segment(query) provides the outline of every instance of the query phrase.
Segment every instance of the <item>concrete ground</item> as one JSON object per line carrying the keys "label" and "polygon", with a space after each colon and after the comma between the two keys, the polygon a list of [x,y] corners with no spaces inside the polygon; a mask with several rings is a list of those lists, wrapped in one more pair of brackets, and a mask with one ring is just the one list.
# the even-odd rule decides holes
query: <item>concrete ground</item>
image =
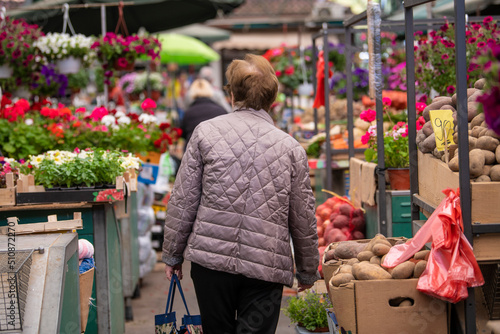
{"label": "concrete ground", "polygon": [[[166,302],[168,293],[169,283],[164,274],[164,263],[158,262],[155,266],[152,272],[147,275],[142,281],[142,285],[140,289],[140,297],[132,300],[133,321],[127,322],[125,328],[125,334],[142,334],[154,332],[154,315],[165,313]],[[184,277],[181,282],[189,310],[191,314],[199,314],[193,283],[190,277],[190,263],[186,262],[183,267]],[[290,323],[290,319],[281,313],[276,334],[289,334],[296,333],[294,325]],[[174,311],[176,311],[179,324],[184,313],[184,308],[179,293],[174,300]],[[296,290],[285,288],[284,295],[294,295]],[[284,296],[283,299],[288,298]],[[284,304],[282,301],[282,308]]]}

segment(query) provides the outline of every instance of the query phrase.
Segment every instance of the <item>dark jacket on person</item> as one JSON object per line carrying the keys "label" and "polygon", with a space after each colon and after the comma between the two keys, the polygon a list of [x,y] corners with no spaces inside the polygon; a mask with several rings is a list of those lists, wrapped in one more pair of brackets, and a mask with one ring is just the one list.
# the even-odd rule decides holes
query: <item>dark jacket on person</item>
{"label": "dark jacket on person", "polygon": [[225,109],[211,99],[207,97],[200,97],[195,99],[188,109],[186,111],[181,123],[182,136],[186,141],[185,148],[189,141],[195,128],[202,122],[213,118],[219,116],[224,115],[228,115]]}
{"label": "dark jacket on person", "polygon": [[163,261],[170,266],[180,264],[185,259],[210,269],[292,286],[294,269],[290,237],[293,241],[297,280],[304,284],[313,284],[319,277],[317,269],[319,264],[318,241],[314,206],[315,201],[310,185],[308,161],[305,151],[295,139],[274,126],[272,119],[265,110],[239,109],[231,113],[203,122],[194,131],[178,172],[168,207],[164,230]]}

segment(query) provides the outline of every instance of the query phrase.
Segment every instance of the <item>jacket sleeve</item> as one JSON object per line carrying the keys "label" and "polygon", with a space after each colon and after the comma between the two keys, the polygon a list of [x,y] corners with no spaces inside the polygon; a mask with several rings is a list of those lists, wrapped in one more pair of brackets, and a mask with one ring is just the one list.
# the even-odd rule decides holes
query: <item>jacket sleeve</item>
{"label": "jacket sleeve", "polygon": [[168,208],[164,228],[164,237],[162,259],[165,264],[172,266],[183,262],[183,253],[192,230],[193,225],[196,218],[202,190],[202,183],[203,167],[202,158],[198,147],[200,138],[199,127],[197,127],[194,132],[188,144],[175,181],[171,197],[168,203]]}
{"label": "jacket sleeve", "polygon": [[289,214],[289,226],[293,244],[296,269],[296,276],[299,282],[303,284],[311,284],[320,279],[318,268],[319,263],[318,240],[315,213],[315,199],[311,190],[307,157],[304,150],[300,147],[296,155],[294,155],[299,157],[293,162]]}

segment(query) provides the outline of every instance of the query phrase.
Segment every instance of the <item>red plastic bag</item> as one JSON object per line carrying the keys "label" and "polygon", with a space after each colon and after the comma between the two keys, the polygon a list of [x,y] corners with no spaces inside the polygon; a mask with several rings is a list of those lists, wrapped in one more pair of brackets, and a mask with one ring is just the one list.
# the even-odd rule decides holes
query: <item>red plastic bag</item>
{"label": "red plastic bag", "polygon": [[[323,54],[323,51],[320,51],[318,55],[317,70],[316,76],[317,82],[317,87],[315,99],[313,103],[313,108],[318,108],[325,105],[325,90],[324,81],[325,75],[324,70],[325,72],[325,66]],[[333,73],[330,69],[329,72],[329,77],[331,77]]]}
{"label": "red plastic bag", "polygon": [[432,240],[432,246],[426,269],[419,278],[417,286],[418,290],[429,295],[454,303],[464,299],[468,296],[467,288],[484,285],[484,279],[477,263],[470,244],[463,234],[463,226],[461,213],[459,193],[449,189],[443,191],[447,196],[442,202],[415,236],[405,244],[397,245],[391,248],[382,265],[387,268],[391,268],[409,259],[425,245],[428,241]]}

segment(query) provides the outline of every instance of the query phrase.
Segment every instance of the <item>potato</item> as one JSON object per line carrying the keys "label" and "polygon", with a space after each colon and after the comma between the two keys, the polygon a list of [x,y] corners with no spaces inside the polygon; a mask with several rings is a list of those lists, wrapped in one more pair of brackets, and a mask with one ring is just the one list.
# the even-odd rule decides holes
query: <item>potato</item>
{"label": "potato", "polygon": [[500,165],[496,165],[491,168],[490,173],[489,175],[492,181],[500,181]]}
{"label": "potato", "polygon": [[500,163],[500,146],[498,147],[497,147],[495,151],[496,161],[499,165]]}
{"label": "potato", "polygon": [[378,256],[373,256],[370,260],[369,262],[372,264],[381,265],[381,258]]}
{"label": "potato", "polygon": [[481,91],[476,91],[475,93],[468,98],[468,102],[477,102],[477,98],[481,96],[482,94],[483,96],[483,92]]}
{"label": "potato", "polygon": [[453,105],[450,97],[443,97],[437,100],[436,99],[423,110],[422,115],[424,118],[426,122],[430,120],[430,116],[429,114],[430,110],[437,110],[441,108],[442,106],[447,105]]}
{"label": "potato", "polygon": [[324,261],[326,262],[334,259],[338,259],[339,258],[335,256],[335,253],[336,249],[331,249],[324,253]]}
{"label": "potato", "polygon": [[445,105],[440,108],[440,110],[451,110],[451,111],[456,113],[456,109],[452,106],[448,104],[449,105]]}
{"label": "potato", "polygon": [[488,131],[488,128],[486,127],[481,131],[479,133],[479,137],[485,136]]}
{"label": "potato", "polygon": [[430,252],[430,250],[424,250],[417,252],[414,256],[413,258],[416,260],[421,260],[425,259],[425,258]]}
{"label": "potato", "polygon": [[480,126],[481,124],[485,119],[484,113],[480,113],[475,117],[474,118],[470,123],[472,128],[474,128],[476,126]]}
{"label": "potato", "polygon": [[341,286],[339,285],[344,284],[349,282],[352,280],[354,280],[354,276],[352,274],[346,273],[341,273],[334,276],[330,279],[330,285],[336,287]]}
{"label": "potato", "polygon": [[426,268],[427,262],[426,260],[421,260],[423,261],[419,261],[415,266],[413,273],[413,277],[415,278],[419,278],[423,272]]}
{"label": "potato", "polygon": [[481,132],[484,128],[480,126],[474,126],[472,130],[471,135],[472,136],[476,138],[478,138]]}
{"label": "potato", "polygon": [[487,175],[489,176],[491,168],[492,168],[492,165],[485,165],[483,168],[482,175]]}
{"label": "potato", "polygon": [[453,136],[453,141],[456,143],[458,143],[458,131],[455,129]]}
{"label": "potato", "polygon": [[435,135],[433,132],[432,134],[425,139],[421,145],[422,147],[421,151],[423,152],[421,153],[429,153],[433,151],[436,146]]}
{"label": "potato", "polygon": [[479,125],[483,127],[488,127],[485,121],[484,121]]}
{"label": "potato", "polygon": [[453,159],[449,160],[448,165],[448,166],[453,172],[457,172],[459,171],[459,167],[458,154],[454,156]]}
{"label": "potato", "polygon": [[484,87],[486,83],[486,79],[484,78],[482,78],[478,80],[474,83],[474,88],[482,90]]}
{"label": "potato", "polygon": [[377,256],[382,256],[386,254],[390,251],[391,247],[385,244],[381,243],[378,243],[374,245],[372,249],[373,254]]}
{"label": "potato", "polygon": [[423,133],[422,129],[417,132],[416,141],[417,146],[420,142],[422,142],[426,139],[426,135]]}
{"label": "potato", "polygon": [[361,262],[362,261],[368,261],[374,256],[373,252],[369,251],[362,251],[357,255],[357,259]]}
{"label": "potato", "polygon": [[484,134],[485,136],[489,136],[494,138],[496,139],[500,139],[500,136],[493,130],[488,128],[488,129]]}
{"label": "potato", "polygon": [[478,177],[475,181],[476,182],[491,182],[491,178],[487,175],[482,175]]}
{"label": "potato", "polygon": [[352,266],[347,264],[345,264],[341,265],[338,269],[338,273],[347,273],[352,274]]}
{"label": "potato", "polygon": [[441,159],[442,159],[445,153],[445,151],[438,151],[437,146],[433,151],[432,153],[436,158]]}
{"label": "potato", "polygon": [[356,258],[359,253],[365,248],[365,245],[354,241],[342,241],[344,242],[340,242],[335,250],[335,256],[340,259],[347,259]]}
{"label": "potato", "polygon": [[478,114],[478,103],[474,102],[468,102],[467,106],[468,112],[468,122],[471,122]]}
{"label": "potato", "polygon": [[481,149],[475,149],[469,152],[469,159],[470,177],[473,178],[478,177],[482,174],[482,170],[485,164],[485,157]]}
{"label": "potato", "polygon": [[491,151],[486,150],[482,150],[483,153],[485,157],[485,164],[488,165],[492,165],[496,163],[496,160],[495,153]]}
{"label": "potato", "polygon": [[391,245],[387,240],[385,236],[381,234],[376,234],[366,245],[364,249],[364,251],[371,251],[373,247],[376,243],[385,243],[391,246]]}
{"label": "potato", "polygon": [[359,263],[360,262],[357,258],[353,258],[349,260],[348,260],[346,264],[347,265],[351,265],[351,266],[355,264],[355,263]]}
{"label": "potato", "polygon": [[415,265],[413,262],[407,261],[400,264],[393,268],[392,274],[392,278],[397,279],[405,279],[409,278],[413,276]]}
{"label": "potato", "polygon": [[373,264],[366,262],[362,262],[353,266],[353,276],[358,280],[369,280],[388,279],[392,279],[391,274],[378,265]]}
{"label": "potato", "polygon": [[399,303],[398,307],[404,307],[413,306],[413,303],[411,299],[405,299],[400,303]]}
{"label": "potato", "polygon": [[428,121],[430,122],[426,122],[423,126],[422,129],[421,129],[426,136],[427,137],[434,133],[432,125],[432,122]]}
{"label": "potato", "polygon": [[453,158],[458,147],[458,145],[456,144],[452,144],[454,145],[449,145],[448,147],[449,155],[449,159],[452,159]]}
{"label": "potato", "polygon": [[469,141],[469,151],[473,150],[473,149],[477,148],[476,146],[477,142],[477,138],[470,136],[468,137]]}
{"label": "potato", "polygon": [[498,139],[488,136],[482,136],[478,138],[476,143],[475,148],[480,149],[486,150],[494,152],[499,145],[500,145],[500,141]]}
{"label": "potato", "polygon": [[[468,88],[467,91],[467,98],[469,98],[475,93],[479,90],[475,88]],[[452,97],[452,103],[453,105],[457,105],[457,94],[455,93]]]}

